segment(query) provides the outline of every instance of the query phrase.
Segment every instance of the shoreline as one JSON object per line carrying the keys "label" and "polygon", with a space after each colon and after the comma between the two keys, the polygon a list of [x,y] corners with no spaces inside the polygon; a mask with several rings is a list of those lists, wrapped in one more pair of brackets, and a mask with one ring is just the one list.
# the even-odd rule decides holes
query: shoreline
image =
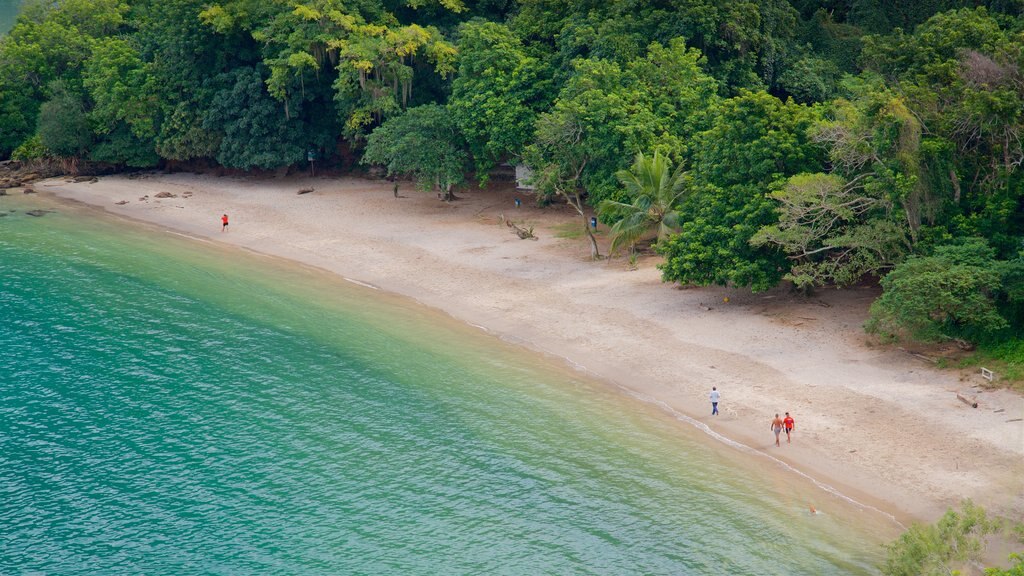
{"label": "shoreline", "polygon": [[[466,191],[462,199],[447,205],[428,194],[403,190],[404,198],[394,199],[390,183],[355,179],[298,178],[255,180],[179,174],[103,178],[97,183],[67,183],[55,179],[39,183],[39,190],[210,242],[223,242],[324,269],[350,282],[405,296],[514,344],[553,357],[697,427],[766,456],[902,523],[933,520],[966,497],[996,513],[1020,515],[1024,509],[1024,423],[1005,421],[1024,416],[1024,398],[1006,391],[982,392],[978,410],[960,403],[954,394],[981,380],[924,366],[920,361],[892,349],[869,349],[859,327],[874,292],[862,289],[826,292],[810,300],[777,290],[764,294],[722,288],[678,289],[660,282],[655,258],[643,258],[637,271],[627,271],[624,259],[591,263],[585,240],[556,237],[580,218],[558,209],[512,208],[513,189]],[[775,448],[767,424],[775,411],[791,411],[798,422],[793,444]],[[537,228],[538,242],[522,241],[497,220],[509,214]],[[713,384],[721,389],[723,414],[712,419],[706,395]],[[230,232],[220,234],[219,215],[231,214]],[[314,194],[296,195],[297,188],[316,187]],[[162,190],[176,197],[155,199]]]}

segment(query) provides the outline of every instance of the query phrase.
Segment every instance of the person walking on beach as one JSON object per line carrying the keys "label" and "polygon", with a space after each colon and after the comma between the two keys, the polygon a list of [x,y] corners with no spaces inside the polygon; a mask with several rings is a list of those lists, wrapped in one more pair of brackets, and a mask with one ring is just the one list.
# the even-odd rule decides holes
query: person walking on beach
{"label": "person walking on beach", "polygon": [[222,224],[222,232],[226,232],[227,229],[229,224],[229,219],[227,214],[223,214],[221,218]]}
{"label": "person walking on beach", "polygon": [[791,434],[795,426],[795,422],[788,412],[786,412],[783,421],[785,432],[787,436],[787,443],[791,443]]}
{"label": "person walking on beach", "polygon": [[712,415],[718,415],[718,403],[720,398],[720,394],[714,385],[709,396],[712,404]]}
{"label": "person walking on beach", "polygon": [[773,421],[772,420],[771,428],[774,433],[775,437],[775,445],[780,447],[780,434],[783,428],[783,421],[777,412]]}

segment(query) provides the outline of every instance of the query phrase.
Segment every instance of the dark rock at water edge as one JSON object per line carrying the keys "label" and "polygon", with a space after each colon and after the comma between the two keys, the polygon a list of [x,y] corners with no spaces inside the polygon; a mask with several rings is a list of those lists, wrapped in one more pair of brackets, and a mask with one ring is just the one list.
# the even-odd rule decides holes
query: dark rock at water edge
{"label": "dark rock at water edge", "polygon": [[23,194],[32,194],[36,193],[34,189],[29,187],[27,187],[23,189]]}
{"label": "dark rock at water edge", "polygon": [[36,209],[27,211],[26,212],[27,215],[35,217],[41,217],[48,213],[55,212],[51,210]]}
{"label": "dark rock at water edge", "polygon": [[0,196],[4,196],[8,195],[7,190],[3,188],[0,188]]}

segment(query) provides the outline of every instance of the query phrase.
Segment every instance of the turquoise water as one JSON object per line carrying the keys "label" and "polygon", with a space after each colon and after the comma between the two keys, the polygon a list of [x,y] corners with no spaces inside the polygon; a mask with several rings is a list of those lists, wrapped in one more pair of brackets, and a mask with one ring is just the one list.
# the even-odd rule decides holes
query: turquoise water
{"label": "turquoise water", "polygon": [[13,26],[22,2],[22,0],[0,0],[0,35],[6,34]]}
{"label": "turquoise water", "polygon": [[[692,428],[563,367],[461,325],[422,307],[338,280],[322,272],[44,201],[7,197],[0,202],[0,334],[0,574],[872,574],[893,529],[774,468],[705,439]],[[39,203],[57,210],[37,219],[23,212]],[[825,514],[806,513],[811,498]]]}

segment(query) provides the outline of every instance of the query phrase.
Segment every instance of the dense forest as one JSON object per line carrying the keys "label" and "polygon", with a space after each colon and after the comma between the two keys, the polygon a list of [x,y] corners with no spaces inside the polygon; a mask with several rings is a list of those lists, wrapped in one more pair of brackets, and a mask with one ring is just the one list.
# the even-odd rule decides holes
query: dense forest
{"label": "dense forest", "polygon": [[245,171],[304,164],[309,154],[343,169],[373,163],[448,193],[468,179],[484,184],[495,167],[510,162],[530,166],[539,202],[563,201],[596,208],[624,248],[655,236],[664,280],[698,285],[721,284],[764,290],[786,281],[803,290],[879,281],[885,290],[874,306],[868,329],[886,336],[934,340],[953,338],[1015,348],[1024,319],[1022,176],[1024,117],[1024,0],[162,0],[28,0],[11,32],[0,41],[0,157],[138,168],[203,162]]}

